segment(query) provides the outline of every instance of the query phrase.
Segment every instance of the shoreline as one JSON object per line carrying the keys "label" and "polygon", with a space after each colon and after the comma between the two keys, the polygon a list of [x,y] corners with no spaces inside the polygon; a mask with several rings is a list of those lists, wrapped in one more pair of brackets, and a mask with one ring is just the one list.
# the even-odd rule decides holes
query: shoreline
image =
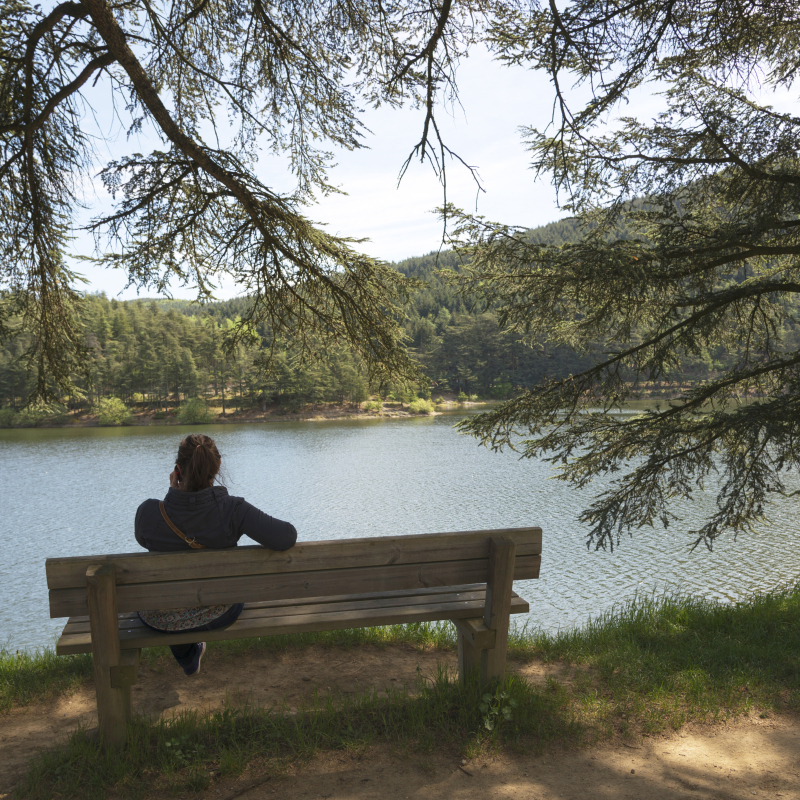
{"label": "shoreline", "polygon": [[[452,414],[461,410],[488,409],[507,401],[503,400],[458,400],[455,395],[441,395],[442,401],[434,404],[434,409],[426,412],[411,412],[409,406],[398,401],[382,403],[380,411],[363,409],[361,404],[321,404],[316,408],[290,411],[280,405],[273,405],[264,410],[252,408],[228,412],[223,416],[220,406],[208,406],[214,418],[198,422],[184,422],[177,419],[180,408],[161,411],[131,409],[131,418],[126,422],[109,425],[100,425],[97,414],[87,411],[69,411],[55,415],[49,420],[45,418],[31,424],[11,425],[0,424],[0,430],[92,428],[101,427],[128,427],[243,424],[293,422],[312,422],[342,420],[376,420],[405,419]],[[677,399],[672,396],[655,395],[632,402],[628,410],[634,411],[660,403]]]}
{"label": "shoreline", "polygon": [[32,425],[20,425],[0,426],[0,430],[90,428],[103,427],[126,427],[212,425],[329,421],[340,420],[374,420],[405,419],[435,416],[456,412],[461,409],[495,406],[500,401],[469,401],[445,400],[432,411],[425,413],[414,413],[399,403],[386,403],[380,411],[368,411],[351,404],[326,404],[310,410],[287,411],[278,406],[272,406],[263,411],[255,409],[228,412],[223,416],[219,407],[210,407],[215,417],[200,423],[179,421],[177,409],[166,412],[142,411],[133,410],[131,420],[121,424],[111,425],[101,425],[96,414],[89,412],[67,412],[57,417],[57,421],[45,421]]}

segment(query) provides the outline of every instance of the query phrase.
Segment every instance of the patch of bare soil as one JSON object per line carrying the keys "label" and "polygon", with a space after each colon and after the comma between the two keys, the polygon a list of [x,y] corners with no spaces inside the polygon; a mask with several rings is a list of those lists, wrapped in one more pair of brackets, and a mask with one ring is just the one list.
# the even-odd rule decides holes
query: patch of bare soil
{"label": "patch of bare soil", "polygon": [[551,751],[542,756],[506,754],[464,762],[457,754],[437,751],[429,756],[401,752],[386,746],[371,747],[365,754],[323,754],[296,773],[273,778],[259,784],[244,779],[211,787],[202,797],[250,800],[329,798],[336,800],[411,800],[483,800],[488,797],[515,800],[618,800],[625,797],[640,800],[752,800],[756,798],[783,798],[795,800],[800,796],[800,721],[793,719],[761,721],[749,718],[732,725],[701,726],[668,737],[648,739],[641,747],[614,743],[577,751]]}
{"label": "patch of bare soil", "polygon": [[[220,779],[201,795],[204,800],[292,798],[388,798],[392,800],[454,798],[481,800],[487,796],[536,800],[628,797],[654,800],[685,798],[800,798],[800,719],[787,716],[765,719],[754,716],[727,725],[689,726],[668,737],[649,737],[640,746],[616,742],[578,751],[549,750],[545,755],[500,755],[463,763],[459,755],[444,747],[427,756],[379,745],[358,753],[324,753],[296,771],[270,779],[246,774],[238,779]],[[346,648],[316,646],[279,653],[255,652],[236,657],[211,650],[204,659],[201,674],[189,679],[172,662],[159,669],[142,668],[132,696],[136,712],[168,716],[185,709],[211,710],[246,700],[266,706],[283,703],[293,709],[317,692],[354,693],[414,684],[418,673],[431,677],[442,663],[455,672],[455,654],[442,651],[420,651],[410,646],[396,645],[385,648],[370,646]],[[74,693],[0,716],[0,800],[9,796],[34,754],[66,740],[79,724],[90,728],[97,725],[93,685],[90,681]],[[517,670],[531,681],[544,682],[549,675],[568,682],[571,673],[556,665],[525,664]]]}
{"label": "patch of bare soil", "polygon": [[[393,646],[385,649],[370,645],[351,648],[312,646],[302,650],[290,650],[279,653],[255,651],[236,657],[211,650],[204,657],[200,674],[188,679],[172,660],[158,670],[141,666],[138,683],[132,689],[134,712],[165,717],[186,709],[219,710],[228,702],[238,705],[245,701],[267,707],[284,704],[291,709],[311,699],[316,690],[322,697],[330,693],[353,694],[392,686],[413,685],[417,678],[417,667],[423,675],[434,675],[440,662],[456,670],[455,655],[445,651],[422,652],[410,646]],[[90,729],[97,725],[94,683],[89,681],[72,694],[59,696],[46,703],[15,709],[0,718],[0,800],[4,799],[25,770],[30,759],[38,752],[66,740],[79,724]]]}

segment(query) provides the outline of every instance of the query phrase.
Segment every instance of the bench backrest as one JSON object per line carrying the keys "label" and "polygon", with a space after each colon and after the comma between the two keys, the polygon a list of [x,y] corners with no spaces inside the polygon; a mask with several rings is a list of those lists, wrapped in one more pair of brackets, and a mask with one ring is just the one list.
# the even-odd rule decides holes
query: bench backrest
{"label": "bench backrest", "polygon": [[489,542],[492,537],[504,537],[516,542],[515,581],[539,577],[542,531],[537,527],[479,531],[303,542],[282,553],[257,546],[225,549],[52,558],[46,561],[51,618],[88,614],[86,572],[90,565],[114,563],[118,612],[144,610],[341,595],[480,583],[487,582]]}

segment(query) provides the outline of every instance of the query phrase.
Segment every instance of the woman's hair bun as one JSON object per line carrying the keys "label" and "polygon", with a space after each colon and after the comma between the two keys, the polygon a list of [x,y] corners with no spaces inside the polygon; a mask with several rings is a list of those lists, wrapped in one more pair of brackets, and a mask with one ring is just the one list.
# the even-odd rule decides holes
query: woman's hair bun
{"label": "woman's hair bun", "polygon": [[199,491],[210,487],[219,471],[221,463],[221,458],[213,439],[203,434],[190,434],[181,441],[178,452],[177,463],[182,475],[181,488],[185,491]]}

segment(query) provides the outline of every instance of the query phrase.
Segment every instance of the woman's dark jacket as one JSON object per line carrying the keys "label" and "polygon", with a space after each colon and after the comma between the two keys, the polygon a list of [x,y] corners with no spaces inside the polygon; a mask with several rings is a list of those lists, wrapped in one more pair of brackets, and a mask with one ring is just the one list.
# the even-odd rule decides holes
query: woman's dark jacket
{"label": "woman's dark jacket", "polygon": [[[243,534],[267,548],[280,551],[290,549],[296,543],[297,533],[293,524],[269,516],[242,498],[230,496],[224,486],[215,486],[198,492],[188,492],[170,488],[164,500],[166,511],[173,524],[187,536],[212,549],[235,547]],[[192,549],[167,525],[160,512],[158,500],[148,499],[139,506],[135,519],[135,537],[140,545],[150,551],[178,551]]]}

